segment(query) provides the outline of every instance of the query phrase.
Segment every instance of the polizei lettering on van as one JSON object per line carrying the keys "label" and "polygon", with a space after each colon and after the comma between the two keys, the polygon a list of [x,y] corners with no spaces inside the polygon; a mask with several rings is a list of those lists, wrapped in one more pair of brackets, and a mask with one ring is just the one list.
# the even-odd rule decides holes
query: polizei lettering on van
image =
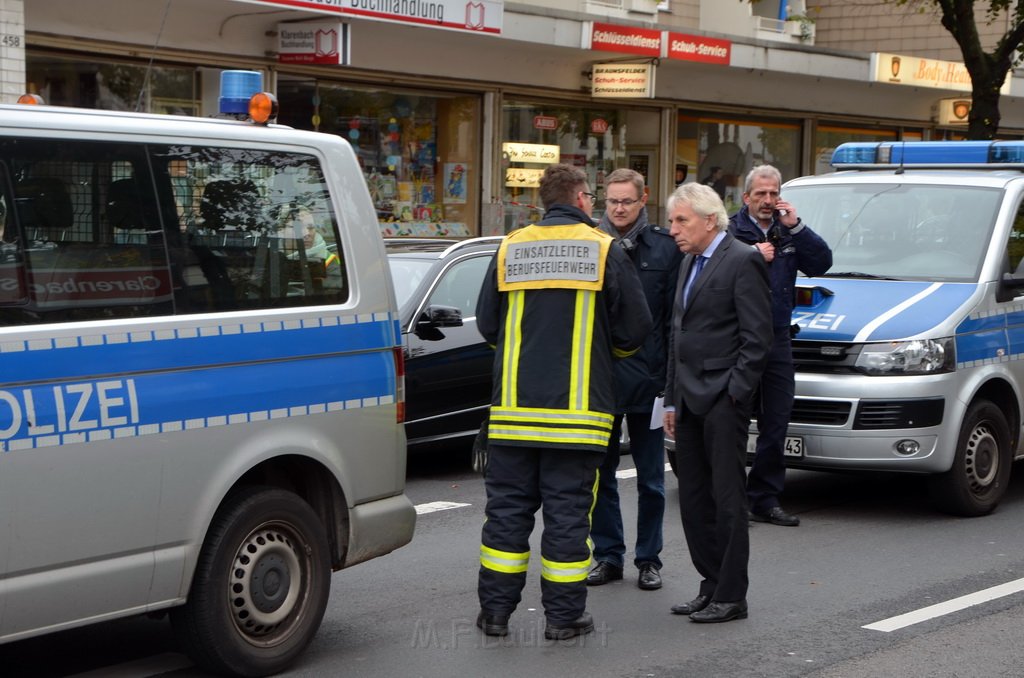
{"label": "polizei lettering on van", "polygon": [[0,390],[0,441],[16,437],[49,435],[139,424],[139,404],[133,379],[76,383],[36,388]]}

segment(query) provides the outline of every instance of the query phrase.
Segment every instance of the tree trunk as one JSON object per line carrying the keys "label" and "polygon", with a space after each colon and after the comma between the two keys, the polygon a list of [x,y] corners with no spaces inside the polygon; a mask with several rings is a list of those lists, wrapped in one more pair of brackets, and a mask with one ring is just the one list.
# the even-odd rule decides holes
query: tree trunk
{"label": "tree trunk", "polygon": [[972,92],[972,106],[968,120],[967,138],[971,140],[989,140],[994,139],[998,130],[1001,117],[999,110],[1000,93],[999,88],[1000,84],[989,82],[980,82],[974,78]]}

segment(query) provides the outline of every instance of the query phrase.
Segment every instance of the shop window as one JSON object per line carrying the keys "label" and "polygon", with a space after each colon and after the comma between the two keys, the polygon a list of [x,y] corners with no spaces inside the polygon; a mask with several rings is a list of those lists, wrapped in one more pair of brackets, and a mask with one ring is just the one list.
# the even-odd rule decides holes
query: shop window
{"label": "shop window", "polygon": [[743,183],[749,170],[758,165],[769,164],[778,167],[785,181],[800,175],[800,125],[792,122],[736,118],[726,119],[680,114],[678,119],[677,166],[688,181],[699,181],[714,186],[723,197],[727,210],[731,214],[742,206]]}
{"label": "shop window", "polygon": [[296,127],[339,135],[349,141],[358,157],[376,208],[380,229],[384,236],[463,237],[479,235],[481,161],[481,97],[345,87],[329,83],[285,79],[280,80],[281,122]]}
{"label": "shop window", "polygon": [[843,143],[854,142],[895,141],[898,137],[896,130],[862,128],[828,125],[818,125],[814,135],[815,143],[815,175],[834,171],[831,165],[831,157],[836,147]]}
{"label": "shop window", "polygon": [[26,87],[29,92],[39,94],[47,104],[107,110],[138,111],[166,114],[199,115],[200,109],[198,94],[198,75],[195,68],[139,64],[91,59],[75,59],[28,53],[26,60]]}
{"label": "shop window", "polygon": [[[627,125],[630,120],[644,120],[645,112],[618,108],[597,108],[592,105],[582,106],[557,105],[509,100],[505,102],[503,109],[502,155],[500,169],[504,210],[504,228],[506,232],[536,222],[544,214],[538,193],[540,176],[549,164],[559,162],[580,167],[587,173],[590,185],[600,197],[594,211],[594,219],[602,216],[604,177],[617,167],[632,167],[644,173],[653,192],[649,201],[649,218],[655,222],[658,205],[657,178],[653,174],[657,167],[656,138],[640,138],[641,143],[630,146]],[[657,130],[656,117],[650,123],[635,125]]]}

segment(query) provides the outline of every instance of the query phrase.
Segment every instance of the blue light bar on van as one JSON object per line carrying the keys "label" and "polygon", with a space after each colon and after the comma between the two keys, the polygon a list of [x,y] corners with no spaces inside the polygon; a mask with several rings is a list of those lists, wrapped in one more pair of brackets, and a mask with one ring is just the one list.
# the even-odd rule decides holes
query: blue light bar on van
{"label": "blue light bar on van", "polygon": [[257,71],[228,70],[221,72],[219,107],[221,114],[247,114],[249,110],[249,102],[252,95],[262,90],[262,73]]}
{"label": "blue light bar on van", "polygon": [[1024,141],[937,141],[933,142],[861,142],[840,144],[833,153],[831,164],[836,167],[846,167],[890,165],[908,166],[1005,165],[1024,165]]}

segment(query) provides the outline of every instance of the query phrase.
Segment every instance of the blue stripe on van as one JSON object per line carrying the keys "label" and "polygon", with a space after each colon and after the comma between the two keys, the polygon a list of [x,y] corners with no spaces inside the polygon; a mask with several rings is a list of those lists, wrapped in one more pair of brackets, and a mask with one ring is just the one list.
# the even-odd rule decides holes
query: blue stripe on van
{"label": "blue stripe on van", "polygon": [[[869,341],[883,341],[899,339],[923,333],[948,320],[950,315],[970,298],[977,289],[977,285],[965,283],[946,283],[929,295],[913,304],[875,329],[867,339]],[[890,301],[886,296],[886,306],[890,307],[897,304]],[[922,284],[921,289],[925,288],[929,284]]]}
{"label": "blue stripe on van", "polygon": [[247,331],[231,323],[205,326],[198,332],[179,329],[162,338],[133,336],[120,344],[121,334],[101,335],[102,343],[89,345],[96,337],[40,341],[10,353],[10,342],[0,360],[8,385],[0,385],[0,451],[10,451],[312,415],[394,404],[397,385],[393,353],[393,319],[358,321],[341,318],[340,322],[258,323]]}
{"label": "blue stripe on van", "polygon": [[0,385],[53,380],[85,379],[102,374],[129,374],[159,370],[172,370],[243,362],[284,360],[332,353],[389,349],[398,343],[391,318],[374,319],[350,316],[330,316],[299,321],[222,322],[194,327],[114,332],[28,341],[0,341]]}

